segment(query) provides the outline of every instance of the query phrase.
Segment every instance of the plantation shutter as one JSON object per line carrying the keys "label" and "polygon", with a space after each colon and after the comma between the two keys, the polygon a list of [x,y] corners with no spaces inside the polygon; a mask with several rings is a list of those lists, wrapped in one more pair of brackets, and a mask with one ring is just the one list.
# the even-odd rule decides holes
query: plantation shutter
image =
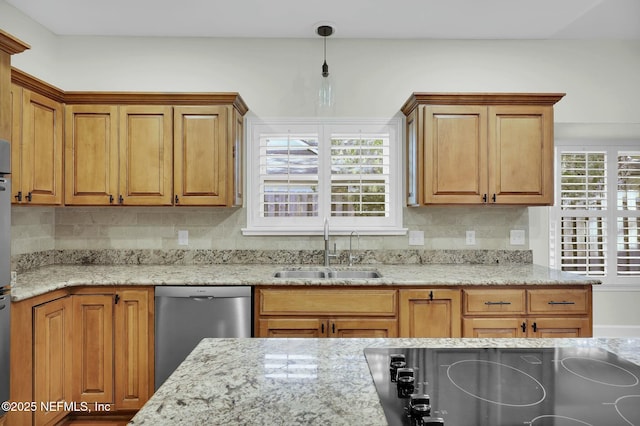
{"label": "plantation shutter", "polygon": [[616,202],[617,242],[617,274],[623,276],[640,276],[640,248],[639,239],[640,223],[640,152],[619,152],[617,159],[617,198]]}

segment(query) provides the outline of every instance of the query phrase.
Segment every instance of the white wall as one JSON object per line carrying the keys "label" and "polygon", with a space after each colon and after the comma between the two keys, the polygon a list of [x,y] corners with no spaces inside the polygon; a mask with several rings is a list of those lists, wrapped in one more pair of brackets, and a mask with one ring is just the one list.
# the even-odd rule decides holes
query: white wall
{"label": "white wall", "polygon": [[[567,96],[557,104],[555,111],[556,129],[582,137],[617,134],[640,138],[640,41],[559,41],[551,40],[515,41],[376,40],[355,40],[332,38],[327,43],[328,62],[335,82],[337,116],[388,117],[395,116],[412,91],[435,91],[566,92]],[[31,45],[31,51],[12,57],[15,66],[65,90],[160,91],[239,91],[254,114],[262,117],[315,115],[315,94],[320,77],[322,44],[319,38],[289,40],[279,39],[201,39],[66,37],[55,36],[4,2],[0,0],[0,27]],[[595,324],[605,326],[640,327],[639,292],[618,292],[596,291],[594,301]],[[549,242],[545,208],[531,208],[529,215],[529,240],[536,263],[547,264]]]}

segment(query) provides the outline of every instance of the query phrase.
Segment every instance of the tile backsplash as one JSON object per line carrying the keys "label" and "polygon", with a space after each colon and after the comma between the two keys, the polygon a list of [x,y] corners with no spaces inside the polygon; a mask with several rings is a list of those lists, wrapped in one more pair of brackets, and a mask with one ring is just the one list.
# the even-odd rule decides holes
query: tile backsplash
{"label": "tile backsplash", "polygon": [[[12,210],[12,254],[17,255],[54,250],[116,249],[157,250],[270,250],[281,247],[291,250],[322,250],[323,238],[316,236],[259,237],[242,235],[241,229],[246,223],[246,211],[241,208],[174,207],[58,207],[14,206]],[[524,246],[510,246],[508,233],[513,229],[522,229],[528,232],[528,211],[526,207],[466,206],[438,207],[404,208],[404,226],[410,230],[424,231],[424,246],[408,246],[408,236],[362,236],[358,247],[363,250],[528,250],[528,237]],[[339,251],[348,248],[349,240],[348,236],[335,236]],[[188,231],[188,246],[178,245],[178,233],[181,229]],[[465,245],[466,230],[475,230],[476,245]]]}

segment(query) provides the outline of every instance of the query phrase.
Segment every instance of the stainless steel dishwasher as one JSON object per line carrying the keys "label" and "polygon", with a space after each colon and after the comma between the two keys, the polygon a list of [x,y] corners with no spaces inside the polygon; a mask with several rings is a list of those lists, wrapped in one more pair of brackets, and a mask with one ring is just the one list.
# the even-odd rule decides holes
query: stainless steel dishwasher
{"label": "stainless steel dishwasher", "polygon": [[203,338],[210,337],[218,338],[251,337],[252,333],[252,288],[248,286],[157,286],[155,290],[155,389],[160,386]]}

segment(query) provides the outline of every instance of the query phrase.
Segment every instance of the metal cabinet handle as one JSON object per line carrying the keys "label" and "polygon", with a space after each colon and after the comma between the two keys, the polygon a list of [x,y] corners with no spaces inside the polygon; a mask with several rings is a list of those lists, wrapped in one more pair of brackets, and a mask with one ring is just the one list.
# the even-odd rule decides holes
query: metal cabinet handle
{"label": "metal cabinet handle", "polygon": [[567,301],[557,302],[553,301],[549,301],[548,304],[551,305],[575,305],[575,302]]}
{"label": "metal cabinet handle", "polygon": [[522,328],[523,333],[526,332],[526,322],[523,322],[520,327]]}
{"label": "metal cabinet handle", "polygon": [[321,333],[324,334],[325,330],[324,324],[325,323],[321,324]]}
{"label": "metal cabinet handle", "polygon": [[32,200],[32,192],[28,192],[28,193],[25,198],[26,198],[28,202],[31,202]]}
{"label": "metal cabinet handle", "polygon": [[496,302],[488,301],[483,304],[490,306],[493,305],[509,305],[512,303],[510,302],[500,301]]}
{"label": "metal cabinet handle", "polygon": [[113,204],[114,200],[114,198],[112,194],[109,194],[109,203],[112,204]]}
{"label": "metal cabinet handle", "polygon": [[537,324],[535,321],[532,326],[533,331],[536,332],[537,332]]}
{"label": "metal cabinet handle", "polygon": [[487,201],[487,194],[483,194],[482,199],[485,204]]}
{"label": "metal cabinet handle", "polygon": [[496,202],[496,196],[495,192],[492,196],[492,200],[495,204]]}
{"label": "metal cabinet handle", "polygon": [[21,202],[23,197],[22,195],[22,191],[18,191],[17,195],[15,195],[16,200],[19,202]]}

